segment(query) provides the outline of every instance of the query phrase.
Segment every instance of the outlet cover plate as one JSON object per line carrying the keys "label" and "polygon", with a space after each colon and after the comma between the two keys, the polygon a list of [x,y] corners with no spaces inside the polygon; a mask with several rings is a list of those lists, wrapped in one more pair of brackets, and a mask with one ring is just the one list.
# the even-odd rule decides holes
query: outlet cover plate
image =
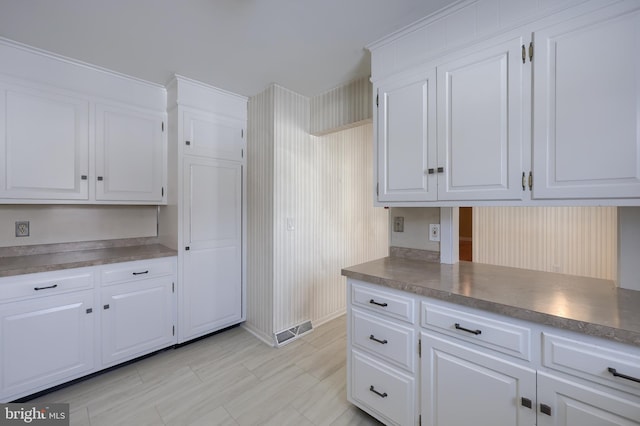
{"label": "outlet cover plate", "polygon": [[28,237],[29,235],[29,221],[16,221],[15,224],[15,236],[18,237]]}
{"label": "outlet cover plate", "polygon": [[440,241],[440,224],[430,224],[429,227],[429,240],[432,241]]}

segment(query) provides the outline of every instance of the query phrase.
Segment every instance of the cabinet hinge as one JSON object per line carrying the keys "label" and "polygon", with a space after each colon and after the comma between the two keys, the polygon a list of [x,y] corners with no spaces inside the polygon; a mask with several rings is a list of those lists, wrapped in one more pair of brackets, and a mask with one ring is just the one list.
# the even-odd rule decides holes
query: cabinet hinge
{"label": "cabinet hinge", "polygon": [[161,123],[161,129],[163,133],[164,131],[164,122]]}
{"label": "cabinet hinge", "polygon": [[528,180],[528,186],[530,191],[532,191],[533,180],[532,177],[532,173],[530,170]]}
{"label": "cabinet hinge", "polygon": [[526,48],[524,44],[522,44],[521,49],[521,53],[522,63],[525,64],[526,62]]}
{"label": "cabinet hinge", "polygon": [[172,293],[175,293],[175,282],[172,282]]}
{"label": "cabinet hinge", "polygon": [[244,158],[244,149],[242,149],[241,152],[241,158]]}
{"label": "cabinet hinge", "polygon": [[244,138],[244,129],[241,129],[241,138]]}
{"label": "cabinet hinge", "polygon": [[162,187],[161,190],[161,196],[164,196],[164,187]]}
{"label": "cabinet hinge", "polygon": [[172,326],[172,335],[175,336],[175,326],[176,325]]}
{"label": "cabinet hinge", "polygon": [[534,52],[534,48],[532,40],[529,45],[529,51],[528,49],[529,56],[529,60],[531,63],[533,58]]}
{"label": "cabinet hinge", "polygon": [[421,415],[419,415],[419,426],[421,426]]}
{"label": "cabinet hinge", "polygon": [[421,359],[421,339],[419,339],[418,344],[418,354]]}
{"label": "cabinet hinge", "polygon": [[377,183],[376,186],[376,196],[379,196],[379,183]]}
{"label": "cabinet hinge", "polygon": [[376,98],[376,107],[380,106],[379,105],[379,96],[377,93]]}

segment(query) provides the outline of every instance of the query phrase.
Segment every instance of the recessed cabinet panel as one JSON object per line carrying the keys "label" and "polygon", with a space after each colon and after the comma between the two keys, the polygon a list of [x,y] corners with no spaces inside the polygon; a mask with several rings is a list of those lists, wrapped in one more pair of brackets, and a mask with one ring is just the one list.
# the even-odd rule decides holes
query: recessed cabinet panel
{"label": "recessed cabinet panel", "polygon": [[540,403],[549,407],[548,414],[538,413],[538,426],[635,426],[640,425],[640,404],[637,399],[627,398],[625,395],[597,385],[585,385],[556,376],[552,376],[543,372],[538,372],[538,394],[545,397],[543,401],[541,396]]}
{"label": "recessed cabinet panel", "polygon": [[523,80],[524,66],[521,62],[519,52],[523,41],[519,38],[491,48],[467,55],[461,58],[438,66],[438,165],[444,168],[443,174],[438,176],[438,200],[522,199],[521,185],[523,133]]}
{"label": "recessed cabinet panel", "polygon": [[163,180],[163,118],[161,114],[150,114],[115,106],[97,105],[96,110],[96,200],[132,201],[136,200],[161,202],[163,198],[162,190]]}
{"label": "recessed cabinet panel", "polygon": [[242,150],[244,146],[244,131],[242,122],[210,113],[194,111],[186,111],[184,114],[184,122],[185,154],[240,161],[242,158]]}
{"label": "recessed cabinet panel", "polygon": [[1,83],[2,98],[0,104],[0,149],[2,153],[2,161],[0,165],[0,199],[35,199],[88,200],[88,183],[86,179],[89,171],[88,160],[89,130],[88,110],[89,102],[83,99],[59,93]]}
{"label": "recessed cabinet panel", "polygon": [[94,367],[94,345],[93,340],[96,314],[93,310],[93,292],[91,290],[4,305],[0,311],[1,338],[0,357],[2,376],[1,394],[7,397],[55,385],[79,376],[84,372],[88,372]]}
{"label": "recessed cabinet panel", "polygon": [[[378,88],[379,103],[378,114],[378,201],[416,201],[435,200],[437,193],[435,169],[436,165],[435,88],[435,69],[418,78],[398,81]],[[431,167],[432,173],[428,172]]]}
{"label": "recessed cabinet panel", "polygon": [[[429,333],[421,333],[422,347],[422,407],[426,424],[437,426],[488,424],[495,426],[515,426],[534,425],[536,421],[535,405],[536,397],[536,371],[488,354],[464,346]],[[527,408],[520,403],[522,397],[532,401],[532,408]]]}
{"label": "recessed cabinet panel", "polygon": [[533,197],[538,198],[615,198],[640,197],[640,56],[636,54],[640,46],[640,10],[622,15],[616,6],[608,9],[548,28],[534,33],[536,52],[534,62],[534,138],[533,142],[534,162],[534,178]]}

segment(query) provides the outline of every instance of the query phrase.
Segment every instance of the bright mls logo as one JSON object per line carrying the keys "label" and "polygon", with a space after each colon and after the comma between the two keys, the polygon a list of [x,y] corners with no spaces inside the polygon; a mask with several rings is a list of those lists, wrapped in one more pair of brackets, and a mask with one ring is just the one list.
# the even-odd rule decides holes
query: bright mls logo
{"label": "bright mls logo", "polygon": [[63,403],[52,404],[7,403],[9,404],[0,404],[0,425],[23,425],[27,424],[41,426],[69,426],[69,404],[61,404]]}

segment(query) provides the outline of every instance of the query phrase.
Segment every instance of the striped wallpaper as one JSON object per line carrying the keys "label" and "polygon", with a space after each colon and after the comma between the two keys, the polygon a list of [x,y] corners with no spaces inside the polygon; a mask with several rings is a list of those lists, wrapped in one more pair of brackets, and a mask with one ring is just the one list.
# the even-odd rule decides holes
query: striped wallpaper
{"label": "striped wallpaper", "polygon": [[318,96],[311,98],[310,103],[311,110],[310,123],[310,133],[317,136],[356,125],[360,124],[365,121],[372,119],[372,86],[367,76],[353,81],[349,83],[328,91]]}
{"label": "striped wallpaper", "polygon": [[[343,313],[346,307],[345,279],[340,275],[340,268],[384,256],[388,253],[388,210],[373,207],[371,186],[373,169],[372,127],[370,123],[318,137],[310,135],[309,128],[312,112],[312,100],[274,84],[264,92],[249,100],[248,163],[248,231],[247,320],[245,327],[267,341],[273,341],[272,334],[310,319],[316,325]],[[328,105],[322,111],[332,111]]]}
{"label": "striped wallpaper", "polygon": [[474,207],[472,211],[473,219],[473,258],[475,262],[583,276],[613,280],[617,279],[617,207]]}

